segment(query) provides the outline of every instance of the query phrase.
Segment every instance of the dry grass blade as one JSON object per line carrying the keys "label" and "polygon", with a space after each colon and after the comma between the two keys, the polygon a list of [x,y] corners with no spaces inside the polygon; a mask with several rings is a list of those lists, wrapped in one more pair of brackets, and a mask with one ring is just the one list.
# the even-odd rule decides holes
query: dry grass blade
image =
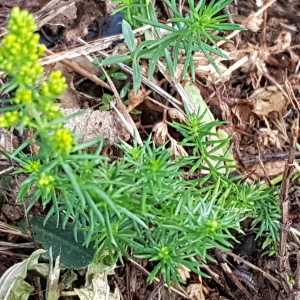
{"label": "dry grass blade", "polygon": [[243,259],[239,256],[229,251],[222,250],[224,251],[221,251],[231,256],[238,261],[239,261],[253,269],[257,271],[262,273],[264,277],[265,277],[270,280],[270,281],[277,290],[279,289],[279,287],[280,281],[276,278],[259,268],[246,260]]}
{"label": "dry grass blade", "polygon": [[[42,65],[50,64],[61,61],[66,59],[70,59],[78,57],[84,55],[84,56],[89,54],[103,50],[109,48],[114,42],[124,38],[124,34],[120,34],[114,36],[98,39],[90,43],[64,52],[56,53],[52,53],[51,55],[44,57],[39,60]],[[132,31],[135,33],[139,33],[151,28],[148,24],[135,30]]]}
{"label": "dry grass blade", "polygon": [[30,239],[30,236],[28,234],[24,234],[22,231],[17,228],[6,223],[0,221],[0,232],[16,235],[23,237],[27,239]]}
{"label": "dry grass blade", "polygon": [[36,22],[39,28],[46,24],[55,17],[57,16],[74,5],[76,1],[70,0],[63,1],[57,0],[51,0],[50,2],[46,4],[43,8],[36,13]]}
{"label": "dry grass blade", "polygon": [[[186,298],[184,299],[189,299],[189,296],[181,287],[176,288],[171,286],[170,289],[174,292],[182,297]],[[143,267],[133,260],[131,259],[127,260],[135,267],[141,271],[148,276],[150,273]],[[160,279],[156,277],[154,279],[155,282],[159,283],[160,281]],[[167,284],[164,284],[165,287],[167,287]],[[180,288],[180,291],[179,289]]]}
{"label": "dry grass blade", "polygon": [[[107,84],[103,81],[97,77],[95,75],[91,74],[79,66],[75,63],[71,62],[67,60],[62,60],[61,63],[66,66],[80,74],[85,77],[89,79],[95,83],[109,90],[112,90],[112,88]],[[49,50],[46,50],[46,53],[49,54],[53,54],[53,52]]]}
{"label": "dry grass blade", "polygon": [[[144,76],[140,76],[142,77],[142,82],[158,94],[163,97],[170,102],[173,106],[177,108],[178,110],[183,111],[181,107],[182,105],[183,104],[160,87]],[[132,69],[126,65],[122,63],[119,63],[118,66],[124,71],[130,74],[131,75],[133,74]],[[102,51],[99,51],[99,52],[104,58],[109,57],[109,55]]]}
{"label": "dry grass blade", "polygon": [[112,86],[112,90],[114,93],[118,107],[115,106],[113,102],[111,102],[111,104],[124,123],[125,126],[133,137],[136,138],[137,142],[141,145],[143,145],[143,143],[139,133],[135,124],[131,118],[122,100],[111,79],[103,67],[101,67],[102,70],[104,74],[105,74],[108,81],[111,85]]}

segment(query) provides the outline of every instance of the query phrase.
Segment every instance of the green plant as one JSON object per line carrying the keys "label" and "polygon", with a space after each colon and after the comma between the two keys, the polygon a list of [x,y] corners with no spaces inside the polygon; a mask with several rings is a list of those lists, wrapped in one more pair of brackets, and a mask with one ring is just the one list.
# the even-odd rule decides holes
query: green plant
{"label": "green plant", "polygon": [[[107,75],[110,77],[119,81],[125,81],[129,78],[128,77],[125,73],[119,71],[119,68],[120,67],[116,66],[106,70]],[[109,94],[103,94],[102,99],[103,103],[99,108],[103,111],[109,110],[110,108],[110,102],[113,98],[113,96]],[[129,89],[130,85],[130,82],[127,82],[120,91],[120,97],[123,101],[126,106],[130,105],[129,104],[129,100],[125,98],[128,94]],[[94,60],[93,64],[98,68],[101,64],[102,60],[103,61],[102,57]],[[137,110],[133,110],[129,113],[133,114],[137,114],[142,113]],[[105,74],[102,74],[99,78],[102,80],[106,80],[107,79]]]}
{"label": "green plant", "polygon": [[[230,4],[233,0],[212,0],[207,6],[205,0],[200,0],[196,6],[194,0],[188,0],[189,8],[191,13],[187,18],[183,17],[178,10],[175,0],[167,0],[165,1],[174,14],[174,18],[170,18],[169,22],[175,23],[173,27],[154,20],[151,20],[139,17],[134,17],[135,19],[147,24],[152,25],[157,28],[162,28],[170,31],[167,35],[158,41],[152,44],[149,50],[155,49],[149,68],[149,77],[152,77],[158,60],[162,53],[167,47],[171,46],[174,52],[173,55],[174,59],[173,64],[175,69],[177,63],[180,49],[185,50],[186,55],[183,72],[183,78],[186,74],[189,67],[191,71],[192,77],[195,78],[194,62],[192,54],[196,51],[203,52],[209,61],[220,74],[220,71],[210,53],[212,53],[222,57],[227,58],[218,47],[215,40],[224,40],[231,43],[231,41],[223,37],[217,35],[211,32],[224,32],[228,30],[233,30],[242,29],[239,25],[230,23],[222,23],[226,21],[227,15],[216,16],[221,10]],[[213,47],[207,43],[211,43],[215,46]]]}
{"label": "green plant", "polygon": [[122,20],[122,30],[124,35],[125,41],[130,51],[130,54],[126,55],[120,55],[109,57],[103,60],[101,64],[102,66],[106,66],[112,64],[123,63],[128,62],[132,62],[133,78],[133,87],[136,92],[140,87],[141,83],[141,70],[140,66],[138,62],[138,56],[139,52],[137,50],[135,38],[132,30],[129,24],[126,20]]}
{"label": "green plant", "polygon": [[[54,215],[57,225],[61,223],[64,228],[72,216],[75,238],[79,229],[83,232],[85,246],[94,243],[97,248],[96,257],[100,257],[106,250],[113,260],[131,255],[152,260],[155,266],[149,277],[151,281],[159,272],[170,287],[172,280],[176,283],[183,281],[178,270],[184,267],[202,275],[208,276],[199,269],[211,258],[208,251],[213,248],[228,249],[232,247],[231,241],[235,240],[234,231],[241,231],[240,222],[247,217],[254,218],[253,226],[259,227],[258,236],[264,235],[275,243],[278,237],[276,231],[279,214],[279,205],[272,189],[257,191],[256,187],[238,183],[238,178],[229,178],[230,167],[222,163],[226,160],[215,153],[230,140],[211,140],[212,130],[219,122],[203,124],[202,117],[195,114],[189,114],[187,124],[172,124],[183,136],[182,144],[192,155],[188,157],[178,157],[178,161],[174,161],[167,144],[157,147],[151,140],[151,136],[140,146],[134,140],[133,145],[122,142],[119,146],[124,153],[124,158],[111,162],[101,154],[103,138],[79,145],[73,133],[63,127],[65,119],[54,101],[66,86],[59,72],[52,73],[47,81],[40,77],[41,71],[37,61],[38,54],[31,62],[39,71],[30,82],[20,80],[19,70],[28,63],[28,51],[24,52],[24,60],[11,61],[12,67],[6,68],[12,46],[8,46],[5,38],[0,49],[0,67],[13,78],[9,86],[17,89],[13,98],[9,100],[0,121],[2,126],[23,129],[26,125],[34,132],[33,137],[23,144],[13,154],[5,153],[19,163],[23,168],[16,173],[28,173],[28,177],[23,182],[17,200],[28,205],[27,212],[38,201],[49,208],[45,221]],[[14,7],[9,23],[8,36],[14,32],[18,33],[15,39],[23,47],[20,31],[24,24],[32,24],[32,16]],[[28,156],[21,152],[33,140],[41,147],[38,156]],[[197,170],[203,170],[199,179],[185,180],[183,175],[192,173]],[[36,54],[40,48],[35,42],[28,50]],[[31,26],[24,34],[30,37],[35,27]],[[127,37],[127,43],[134,50],[134,40]],[[52,109],[45,111],[42,102]]]}
{"label": "green plant", "polygon": [[44,54],[44,46],[38,45],[39,35],[32,32],[36,29],[33,17],[26,11],[22,11],[16,6],[12,11],[8,27],[8,33],[2,42],[2,46],[0,49],[0,67],[6,75],[10,75],[13,78],[1,88],[2,91],[7,92],[17,89],[13,100],[7,100],[8,103],[13,104],[1,109],[6,112],[0,116],[0,127],[9,127],[17,124],[21,130],[26,126],[38,132],[35,136],[40,135],[40,138],[48,140],[49,135],[48,131],[56,133],[56,135],[47,145],[51,147],[62,141],[61,147],[65,149],[71,148],[66,143],[73,144],[70,140],[66,141],[63,136],[59,137],[59,131],[66,132],[61,125],[54,125],[56,120],[63,117],[58,104],[53,102],[66,88],[65,78],[63,78],[60,71],[56,71],[52,72],[47,80],[41,78],[41,74],[45,71],[37,59]]}
{"label": "green plant", "polygon": [[112,13],[115,14],[119,12],[123,12],[125,20],[134,28],[137,28],[141,23],[134,19],[133,16],[142,16],[146,17],[147,8],[149,4],[149,0],[113,0],[112,3],[119,3],[119,7]]}
{"label": "green plant", "polygon": [[[177,9],[177,5],[175,0],[167,0],[165,1],[175,16],[168,21],[173,23],[173,27],[158,21],[153,6],[151,2],[147,3],[147,10],[146,17],[135,16],[136,10],[131,8],[126,1],[117,1],[122,3],[121,7],[125,7],[128,11],[127,15],[133,16],[132,18],[139,21],[143,24],[148,24],[154,26],[158,39],[157,41],[149,40],[143,42],[136,48],[133,34],[129,24],[125,21],[123,24],[123,32],[126,43],[130,51],[130,55],[121,55],[108,58],[103,61],[101,65],[115,64],[120,62],[131,61],[132,63],[134,83],[134,89],[137,90],[140,85],[140,69],[137,62],[137,58],[146,58],[150,59],[148,78],[152,77],[160,57],[164,56],[170,74],[174,77],[174,71],[178,63],[179,51],[183,48],[186,56],[182,76],[185,77],[189,68],[193,79],[195,79],[195,70],[193,56],[193,52],[202,52],[220,75],[221,73],[210,52],[226,59],[229,59],[217,46],[216,40],[231,41],[214,33],[216,32],[224,32],[230,30],[244,30],[237,24],[225,23],[227,15],[217,15],[220,11],[232,2],[232,0],[221,0],[217,1],[213,0],[207,5],[205,0],[200,0],[196,6],[194,0],[188,0],[189,7],[191,14],[187,17],[183,17]],[[159,28],[167,30],[168,33],[163,37]],[[171,52],[174,59],[171,59]],[[209,45],[210,42],[213,46]]]}

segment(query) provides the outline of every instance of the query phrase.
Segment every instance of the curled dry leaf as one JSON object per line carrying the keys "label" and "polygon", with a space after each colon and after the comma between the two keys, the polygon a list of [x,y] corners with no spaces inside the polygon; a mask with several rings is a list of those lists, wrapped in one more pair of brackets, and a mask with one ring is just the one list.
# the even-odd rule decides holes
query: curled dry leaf
{"label": "curled dry leaf", "polygon": [[190,278],[190,269],[185,266],[182,264],[180,264],[181,267],[176,269],[177,271],[180,275],[183,281],[184,279],[185,283],[187,279]]}
{"label": "curled dry leaf", "polygon": [[195,300],[205,300],[204,289],[202,283],[199,283],[195,284],[190,284],[187,288],[187,292],[190,298],[188,299]]}
{"label": "curled dry leaf", "polygon": [[155,124],[152,130],[154,134],[153,137],[153,139],[156,145],[159,146],[163,144],[167,141],[168,131],[168,127],[165,121],[162,121]]}
{"label": "curled dry leaf", "polygon": [[240,128],[240,129],[244,130],[250,126],[248,125],[252,126],[255,122],[255,120],[257,117],[252,113],[250,104],[249,103],[249,102],[243,99],[237,99],[236,102],[235,106],[232,108],[232,112],[237,118],[239,122],[238,124]]}
{"label": "curled dry leaf", "polygon": [[283,50],[291,46],[292,39],[292,35],[291,32],[287,31],[282,31],[279,35],[276,41],[277,46],[280,46],[280,49],[277,50]]}
{"label": "curled dry leaf", "polygon": [[177,141],[171,137],[169,137],[171,142],[171,149],[172,159],[178,161],[177,155],[178,156],[188,156],[188,154],[184,148],[182,147],[184,146],[179,145]]}
{"label": "curled dry leaf", "polygon": [[186,116],[182,112],[175,108],[171,108],[167,110],[168,114],[172,121],[176,121],[182,123],[186,122],[187,120]]}
{"label": "curled dry leaf", "polygon": [[131,90],[130,89],[128,96],[129,100],[129,104],[127,108],[128,113],[129,112],[135,108],[144,101],[146,97],[145,96],[145,90],[143,89],[141,89],[137,91]]}
{"label": "curled dry leaf", "polygon": [[[102,111],[98,110],[79,115],[71,119],[67,122],[66,127],[71,130],[74,130],[76,134],[83,135],[80,142],[86,142],[101,137],[106,137],[106,144],[113,145],[119,142],[119,138],[120,139],[127,142],[130,138],[130,134],[125,127],[115,111]],[[65,115],[73,114],[79,111],[78,109],[64,109]]]}
{"label": "curled dry leaf", "polygon": [[250,17],[245,18],[247,19],[242,23],[242,26],[253,32],[256,32],[261,29],[260,28],[263,21],[264,20],[253,15],[248,16]]}
{"label": "curled dry leaf", "polygon": [[274,86],[270,86],[270,87],[261,88],[256,90],[249,98],[249,100],[251,100],[253,106],[252,111],[253,112],[257,114],[257,115],[266,116],[271,112],[275,111],[277,112],[281,112],[286,106],[288,102],[288,100],[278,88]]}
{"label": "curled dry leaf", "polygon": [[278,130],[273,130],[266,128],[259,128],[258,133],[257,141],[263,148],[267,148],[279,150],[282,149],[282,148],[284,144],[284,140],[280,139]]}

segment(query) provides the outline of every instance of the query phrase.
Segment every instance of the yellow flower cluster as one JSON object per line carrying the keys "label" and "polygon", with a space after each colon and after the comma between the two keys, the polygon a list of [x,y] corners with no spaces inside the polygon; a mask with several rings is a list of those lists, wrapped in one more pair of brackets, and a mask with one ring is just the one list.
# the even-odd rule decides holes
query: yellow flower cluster
{"label": "yellow flower cluster", "polygon": [[[71,132],[66,129],[62,129],[63,123],[53,125],[49,123],[53,121],[64,117],[59,104],[55,103],[55,99],[67,88],[66,81],[59,70],[52,72],[46,80],[42,80],[38,77],[45,71],[38,61],[38,58],[44,54],[45,47],[39,45],[39,35],[33,32],[38,29],[34,22],[34,17],[28,12],[15,7],[12,10],[8,25],[8,33],[0,45],[0,69],[13,78],[11,84],[12,90],[16,89],[15,96],[13,100],[15,105],[11,107],[11,111],[7,111],[0,116],[0,127],[9,127],[14,125],[27,126],[41,132],[42,138],[58,156],[65,156],[73,149],[73,140]],[[45,187],[52,182],[51,176],[46,174],[38,180],[39,187]]]}
{"label": "yellow flower cluster", "polygon": [[42,101],[38,106],[39,110],[43,113],[44,117],[47,116],[47,120],[50,122],[52,121],[63,117],[63,114],[61,110],[60,109],[60,105],[58,104],[47,102],[46,101],[43,105]]}
{"label": "yellow flower cluster", "polygon": [[67,87],[66,83],[66,79],[62,75],[62,71],[58,70],[51,73],[48,80],[41,83],[41,88],[40,93],[41,97],[41,101],[39,101],[38,106],[39,110],[43,113],[44,116],[47,116],[48,121],[50,122],[56,119],[62,118],[63,114],[60,109],[60,105],[53,102],[53,98],[58,97]]}
{"label": "yellow flower cluster", "polygon": [[[53,102],[67,87],[66,80],[62,75],[61,71],[55,71],[51,73],[48,80],[41,82],[38,77],[45,71],[38,61],[38,58],[44,54],[45,47],[38,44],[39,42],[39,35],[34,33],[37,28],[34,22],[34,17],[27,11],[18,9],[20,8],[15,6],[12,10],[8,25],[8,34],[4,38],[0,47],[0,70],[13,77],[12,86],[19,86],[15,94],[14,102],[17,106],[12,109],[25,112],[21,119],[22,114],[15,112],[7,112],[0,116],[0,124],[4,127],[9,127],[16,124],[20,121],[21,126],[37,127],[35,120],[36,114],[31,114],[32,110],[36,110],[41,117],[46,128],[48,122],[64,117],[59,105]],[[61,128],[61,126],[56,126],[56,128]],[[42,122],[38,122],[39,126]]]}
{"label": "yellow flower cluster", "polygon": [[24,88],[19,88],[16,93],[16,95],[14,101],[17,104],[24,104],[22,105],[26,106],[30,105],[33,101],[33,94],[32,90]]}
{"label": "yellow flower cluster", "polygon": [[32,33],[37,29],[34,20],[33,16],[24,10],[22,12],[19,7],[14,7],[12,10],[8,26],[9,34],[2,40],[2,47],[0,47],[0,68],[6,73],[14,76],[17,84],[29,85],[35,83],[39,75],[43,73],[44,69],[39,63],[37,59],[44,54],[45,48],[43,45],[38,45],[40,35]]}
{"label": "yellow flower cluster", "polygon": [[73,140],[72,135],[70,130],[66,129],[59,129],[61,130],[57,130],[51,138],[51,140],[52,150],[59,155],[63,155],[62,156],[69,154],[69,153],[72,149],[73,145]]}
{"label": "yellow flower cluster", "polygon": [[43,174],[42,172],[37,182],[38,186],[44,189],[48,192],[54,187],[55,179],[51,174],[44,172]]}
{"label": "yellow flower cluster", "polygon": [[5,127],[9,127],[13,125],[14,125],[20,121],[22,114],[21,112],[13,111],[11,112],[7,112],[4,114],[0,116],[0,127],[7,128]]}
{"label": "yellow flower cluster", "polygon": [[56,70],[58,71],[55,71],[50,74],[48,82],[42,82],[41,89],[41,95],[46,96],[57,96],[61,94],[67,87],[66,83],[66,79],[62,76],[62,72],[60,70]]}

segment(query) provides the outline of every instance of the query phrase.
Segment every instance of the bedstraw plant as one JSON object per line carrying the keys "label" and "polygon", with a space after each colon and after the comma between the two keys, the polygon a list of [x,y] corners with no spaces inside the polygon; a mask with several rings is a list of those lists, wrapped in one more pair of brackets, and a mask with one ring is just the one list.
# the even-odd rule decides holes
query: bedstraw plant
{"label": "bedstraw plant", "polygon": [[[12,154],[4,152],[22,167],[14,173],[24,173],[28,174],[20,189],[17,201],[27,205],[27,212],[39,200],[46,209],[45,223],[50,217],[55,216],[58,224],[66,225],[68,221],[73,220],[75,237],[79,229],[85,233],[85,245],[93,243],[97,249],[96,258],[107,250],[113,259],[133,256],[153,261],[154,267],[148,278],[152,281],[157,274],[161,274],[164,281],[170,286],[172,281],[178,284],[183,281],[178,271],[184,267],[203,276],[208,276],[200,269],[207,261],[212,259],[208,251],[215,247],[219,249],[230,249],[235,238],[233,233],[242,231],[240,222],[246,218],[251,218],[258,237],[262,237],[267,240],[265,246],[278,240],[278,225],[276,221],[280,218],[279,203],[272,188],[262,191],[230,177],[230,168],[223,163],[226,159],[216,155],[217,149],[227,144],[230,140],[210,140],[212,130],[219,122],[204,124],[201,117],[194,114],[188,114],[188,122],[184,124],[171,123],[183,136],[182,144],[192,155],[188,157],[179,157],[173,161],[168,145],[156,146],[151,140],[151,136],[140,146],[134,140],[132,145],[122,142],[119,146],[125,157],[112,161],[101,155],[103,138],[79,145],[76,135],[63,127],[66,120],[55,100],[67,86],[59,71],[52,72],[48,78],[43,76],[43,69],[37,59],[43,52],[43,47],[38,45],[38,35],[33,33],[36,28],[31,14],[14,7],[10,17],[7,33],[0,46],[0,67],[11,80],[3,87],[13,95],[1,110],[0,126],[23,131],[26,126],[34,134]],[[36,143],[39,148],[39,155],[28,155],[22,152],[30,143]],[[188,175],[200,170],[202,175],[189,180]]]}
{"label": "bedstraw plant", "polygon": [[[194,0],[188,0],[188,4],[190,12],[189,16],[183,17],[177,7],[176,0],[164,0],[165,4],[169,7],[175,17],[168,20],[169,24],[164,24],[158,20],[153,5],[151,1],[139,1],[117,0],[120,5],[119,10],[124,12],[126,21],[123,21],[123,33],[130,52],[128,56],[124,55],[109,57],[102,62],[102,65],[107,65],[115,63],[124,62],[130,60],[132,64],[135,88],[137,90],[140,84],[140,75],[138,72],[137,59],[142,58],[150,59],[149,65],[148,76],[151,80],[157,65],[160,58],[163,56],[170,75],[174,77],[175,72],[181,52],[184,51],[185,55],[183,67],[182,77],[185,78],[189,70],[193,79],[195,79],[195,67],[193,57],[194,52],[202,52],[215,69],[221,75],[220,71],[211,54],[227,59],[229,58],[221,51],[217,45],[217,40],[223,40],[230,43],[231,41],[218,34],[226,31],[245,30],[237,24],[231,23],[224,23],[229,15],[219,15],[220,12],[234,0],[211,0],[208,5],[205,0],[201,0],[196,4]],[[137,25],[133,20],[138,21],[143,24],[153,25],[156,35],[154,40],[146,34],[146,41],[141,43],[136,47],[132,41],[134,40],[132,30],[128,27]],[[166,35],[162,36],[161,29],[165,29]]]}

